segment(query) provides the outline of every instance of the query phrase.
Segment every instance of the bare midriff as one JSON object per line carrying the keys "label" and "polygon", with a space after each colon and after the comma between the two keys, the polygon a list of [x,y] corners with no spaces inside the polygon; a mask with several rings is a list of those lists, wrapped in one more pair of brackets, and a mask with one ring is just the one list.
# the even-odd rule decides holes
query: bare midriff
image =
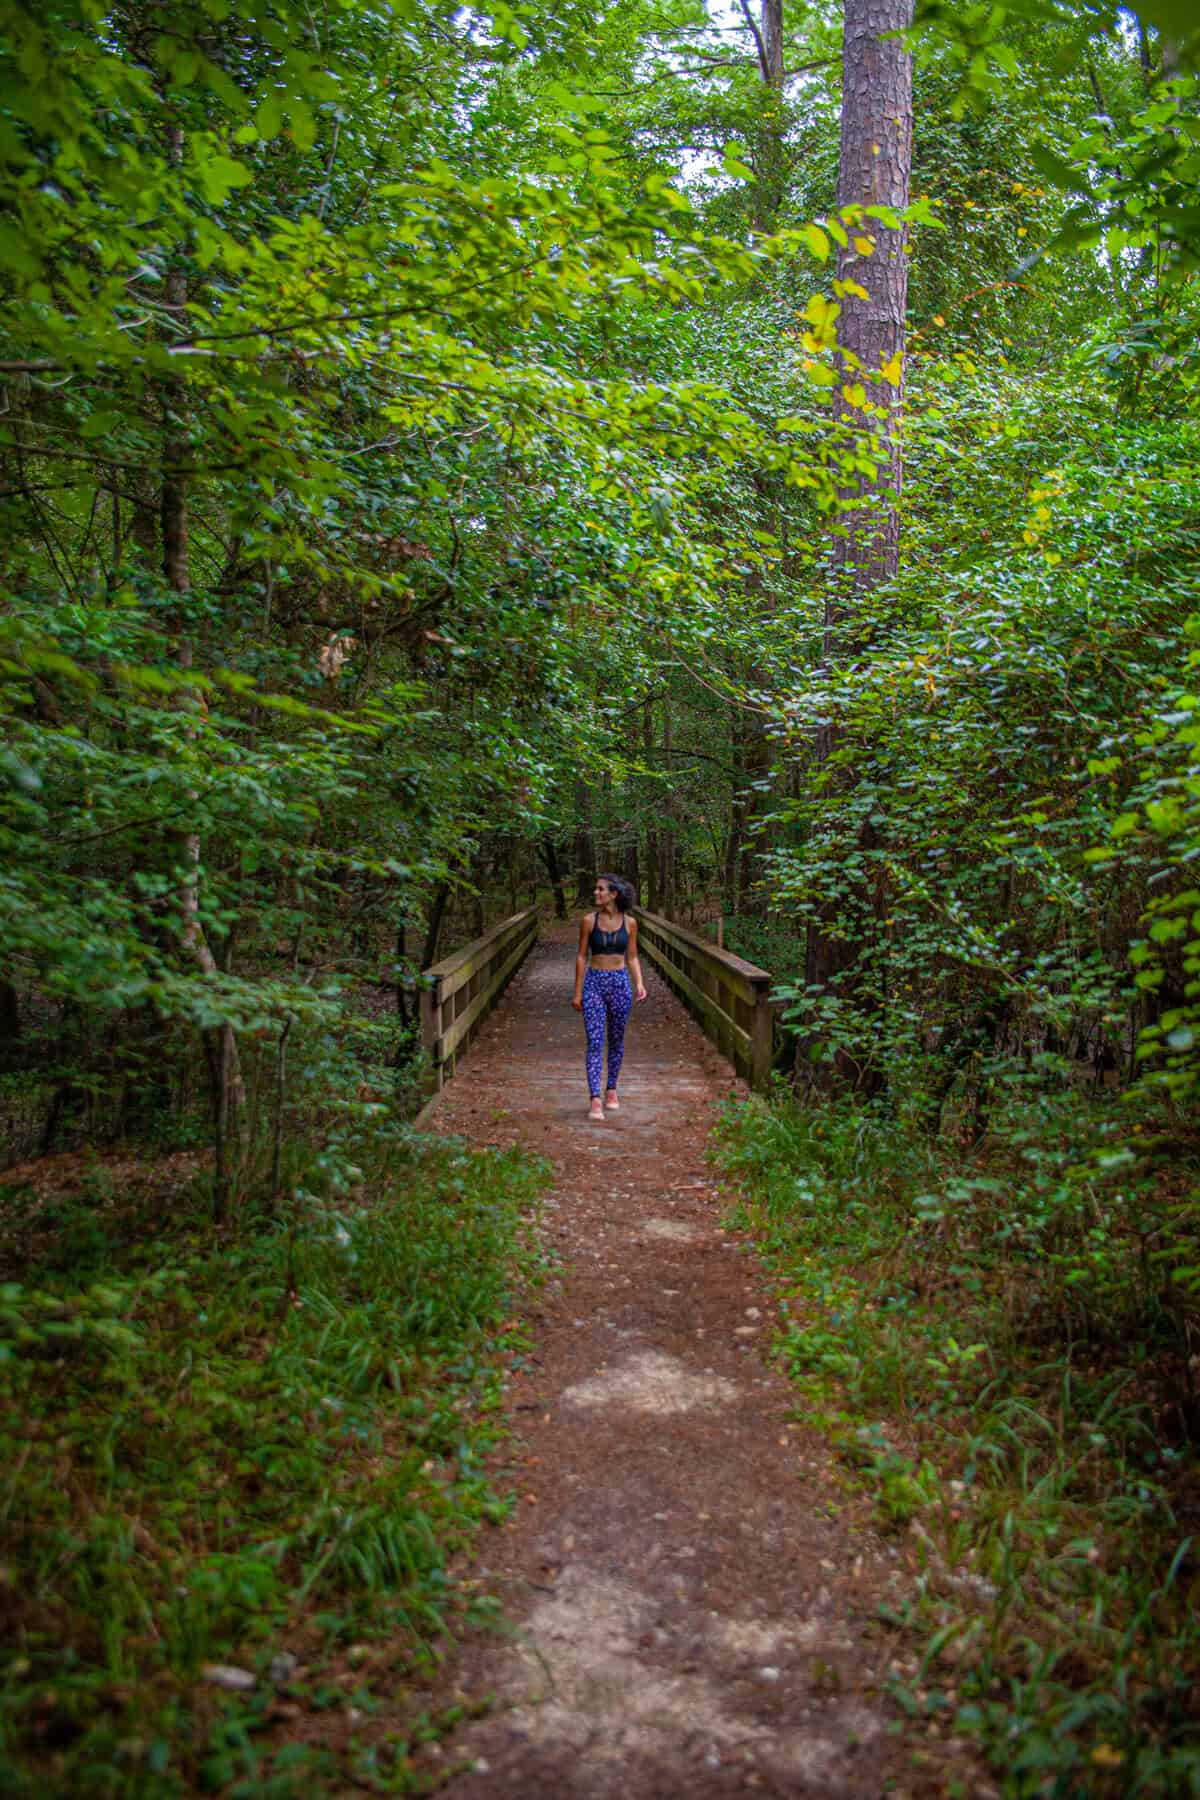
{"label": "bare midriff", "polygon": [[624,954],[618,955],[600,955],[592,954],[590,962],[590,966],[598,970],[611,971],[622,969],[626,966],[626,958]]}

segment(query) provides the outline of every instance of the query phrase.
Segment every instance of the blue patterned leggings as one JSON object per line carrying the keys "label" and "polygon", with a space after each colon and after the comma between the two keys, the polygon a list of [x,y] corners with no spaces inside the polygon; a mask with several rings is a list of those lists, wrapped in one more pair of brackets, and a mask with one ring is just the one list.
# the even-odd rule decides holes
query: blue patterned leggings
{"label": "blue patterned leggings", "polygon": [[582,1010],[587,1039],[586,1068],[590,1094],[594,1098],[600,1094],[605,1028],[607,1023],[608,1050],[607,1089],[615,1090],[623,1058],[625,1030],[633,1004],[632,989],[627,969],[600,970],[593,967],[586,971],[582,993]]}

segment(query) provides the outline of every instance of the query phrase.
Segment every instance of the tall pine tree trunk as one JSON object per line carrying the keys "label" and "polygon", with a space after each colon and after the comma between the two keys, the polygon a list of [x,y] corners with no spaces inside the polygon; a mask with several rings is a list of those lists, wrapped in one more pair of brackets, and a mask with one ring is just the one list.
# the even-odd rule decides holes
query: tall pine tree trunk
{"label": "tall pine tree trunk", "polygon": [[[846,296],[838,323],[839,345],[855,358],[845,383],[866,389],[866,406],[854,408],[837,388],[834,409],[844,428],[858,432],[877,471],[843,494],[847,509],[839,522],[824,616],[823,660],[830,673],[866,642],[865,602],[872,590],[896,576],[899,561],[902,466],[898,435],[907,294],[906,232],[873,219],[848,227],[849,245],[839,253],[838,276],[865,288],[867,297]],[[912,67],[898,34],[912,23],[912,0],[845,0],[843,39],[843,93],[838,194],[839,207],[881,205],[903,211],[909,200],[912,141]],[[808,985],[856,1001],[853,969],[876,927],[877,897],[863,886],[847,901],[848,915],[839,919],[829,903],[809,929],[806,959]],[[881,1084],[880,1070],[868,1051],[858,1056],[842,1051],[835,1065],[841,1077],[870,1093]],[[833,721],[820,729],[816,746],[818,761],[828,761],[838,746],[838,726]],[[867,821],[860,831],[859,851],[868,857],[878,846],[877,826]],[[855,781],[849,769],[827,792],[845,794]],[[874,240],[870,255],[858,247],[861,239]],[[865,1018],[860,1036],[871,1035]]]}
{"label": "tall pine tree trunk", "polygon": [[[865,287],[868,298],[846,296],[838,324],[839,344],[859,360],[863,373],[848,377],[866,388],[867,407],[853,408],[837,389],[835,408],[843,423],[877,440],[864,448],[878,464],[876,477],[860,477],[857,487],[844,496],[851,506],[833,550],[837,576],[826,597],[825,661],[845,652],[838,628],[846,620],[853,635],[853,599],[897,573],[902,469],[898,430],[905,335],[908,265],[905,230],[870,220],[849,229],[850,243],[838,253],[838,278]],[[909,201],[912,153],[912,60],[895,34],[912,24],[912,0],[846,0],[843,39],[843,92],[838,192],[838,207],[881,205],[903,211]],[[871,254],[863,254],[857,246],[862,239],[874,242]]]}

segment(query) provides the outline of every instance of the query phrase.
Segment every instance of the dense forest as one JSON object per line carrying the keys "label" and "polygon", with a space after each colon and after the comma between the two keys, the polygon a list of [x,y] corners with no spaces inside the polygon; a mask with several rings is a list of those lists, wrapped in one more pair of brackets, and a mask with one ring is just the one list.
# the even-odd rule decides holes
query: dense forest
{"label": "dense forest", "polygon": [[[926,1544],[929,1577],[895,1625],[925,1644],[927,1677],[901,1699],[920,1719],[954,1715],[1022,1794],[1200,1792],[1194,1534],[1200,1526],[1200,885],[1200,33],[1187,0],[910,4],[634,0],[605,5],[9,0],[0,31],[0,708],[0,1064],[5,1681],[0,1698],[0,1791],[15,1794],[263,1794],[406,1790],[404,1750],[277,1743],[279,1719],[194,1677],[303,1616],[336,1656],[388,1632],[394,1688],[467,1604],[446,1589],[445,1556],[509,1505],[485,1474],[501,1360],[544,1259],[532,1226],[545,1168],[422,1136],[422,971],[528,903],[564,919],[613,868],[657,911],[771,971],[781,1016],[772,1093],[730,1110],[717,1152],[775,1278],[828,1310],[826,1329],[781,1340],[805,1403],[827,1417],[886,1524]],[[990,1611],[934,1576],[966,1559],[989,1577]]]}

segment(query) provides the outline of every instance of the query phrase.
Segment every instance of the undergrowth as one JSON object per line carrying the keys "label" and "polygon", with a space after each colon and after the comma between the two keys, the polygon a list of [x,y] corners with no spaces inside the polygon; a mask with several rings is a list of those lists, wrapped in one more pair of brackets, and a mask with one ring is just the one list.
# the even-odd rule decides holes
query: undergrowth
{"label": "undergrowth", "polygon": [[716,1154],[741,1195],[732,1222],[752,1233],[778,1285],[778,1349],[797,1390],[797,1416],[824,1428],[872,1495],[880,1527],[910,1533],[922,1574],[893,1624],[917,1633],[923,1652],[916,1681],[895,1684],[900,1703],[939,1733],[977,1736],[1011,1796],[1200,1794],[1200,1554],[1200,1473],[1188,1404],[1194,1312],[1165,1289],[1153,1222],[1177,1215],[1178,1174],[1135,1183],[1068,1168],[1074,1098],[1063,1097],[1060,1120],[1045,1115],[979,1154],[935,1142],[871,1111],[756,1103],[728,1111]]}
{"label": "undergrowth", "polygon": [[[173,1197],[156,1234],[97,1225],[97,1181],[43,1209],[53,1224],[31,1279],[0,1288],[0,1556],[4,1562],[0,1705],[0,1794],[161,1800],[198,1790],[260,1800],[347,1792],[348,1785],[399,1795],[423,1791],[409,1752],[453,1721],[412,1717],[404,1695],[436,1660],[438,1639],[491,1603],[449,1574],[450,1556],[509,1509],[484,1470],[484,1454],[497,1437],[504,1363],[521,1349],[509,1311],[539,1269],[529,1225],[545,1168],[517,1153],[478,1152],[404,1133],[377,1144],[357,1186],[323,1201],[297,1184],[280,1216],[248,1217],[214,1241],[203,1196]],[[28,1211],[30,1195],[8,1192],[5,1210]]]}

